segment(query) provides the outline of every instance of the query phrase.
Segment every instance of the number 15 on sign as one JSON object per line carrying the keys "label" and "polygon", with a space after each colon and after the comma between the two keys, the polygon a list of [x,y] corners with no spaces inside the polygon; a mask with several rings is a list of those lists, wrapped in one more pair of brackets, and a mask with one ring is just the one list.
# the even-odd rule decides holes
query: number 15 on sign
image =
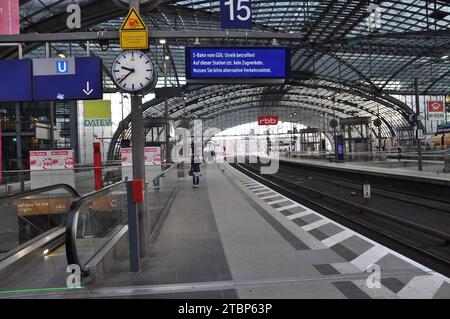
{"label": "number 15 on sign", "polygon": [[220,5],[221,3],[221,25],[222,29],[252,29],[252,19],[251,4],[251,0],[221,0]]}

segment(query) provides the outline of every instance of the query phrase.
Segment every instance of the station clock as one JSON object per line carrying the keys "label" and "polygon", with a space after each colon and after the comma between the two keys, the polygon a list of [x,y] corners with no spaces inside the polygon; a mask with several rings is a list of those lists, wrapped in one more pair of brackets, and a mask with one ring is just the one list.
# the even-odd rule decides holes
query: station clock
{"label": "station clock", "polygon": [[112,64],[112,70],[111,68],[112,77],[115,83],[122,91],[130,93],[143,93],[151,90],[156,86],[157,78],[156,70],[151,60],[144,52],[137,50],[127,50],[119,54],[114,60]]}

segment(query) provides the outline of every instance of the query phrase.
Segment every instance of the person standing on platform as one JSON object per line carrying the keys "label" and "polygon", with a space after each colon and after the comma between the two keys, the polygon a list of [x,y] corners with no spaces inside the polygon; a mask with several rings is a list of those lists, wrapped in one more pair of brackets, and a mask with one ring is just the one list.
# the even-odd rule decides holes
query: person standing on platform
{"label": "person standing on platform", "polygon": [[199,187],[200,168],[200,164],[201,164],[200,160],[198,157],[194,157],[191,164],[191,168],[193,179],[193,188],[196,189]]}

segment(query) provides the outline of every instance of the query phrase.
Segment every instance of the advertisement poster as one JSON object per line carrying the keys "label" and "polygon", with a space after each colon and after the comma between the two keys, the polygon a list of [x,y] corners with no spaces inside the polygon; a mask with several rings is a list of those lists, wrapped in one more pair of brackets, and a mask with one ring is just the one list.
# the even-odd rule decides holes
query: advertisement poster
{"label": "advertisement poster", "polygon": [[[159,147],[145,147],[144,150],[144,154],[145,166],[157,165],[161,165],[162,160],[161,151],[161,147],[157,146]],[[121,151],[121,159],[122,167],[132,167],[132,149],[130,148],[122,148]]]}
{"label": "advertisement poster", "polygon": [[30,170],[33,171],[45,170],[49,170],[52,168],[53,162],[50,156],[50,152],[48,151],[30,151]]}
{"label": "advertisement poster", "polygon": [[121,151],[121,161],[122,167],[132,167],[132,149],[130,148],[122,148]]}
{"label": "advertisement poster", "polygon": [[112,126],[111,115],[111,100],[93,100],[91,101],[87,100],[83,102],[84,108],[84,127]]}
{"label": "advertisement poster", "polygon": [[74,167],[74,161],[73,150],[62,150],[60,151],[51,151],[51,157],[53,162],[52,167],[52,169],[56,170],[73,169]]}
{"label": "advertisement poster", "polygon": [[30,151],[30,171],[60,170],[74,169],[74,155],[73,150],[60,150],[58,151]]}
{"label": "advertisement poster", "polygon": [[157,146],[159,147],[146,147],[144,148],[145,160],[145,165],[161,165],[162,160],[161,153],[161,147]]}
{"label": "advertisement poster", "polygon": [[439,120],[443,120],[445,116],[444,111],[444,101],[438,100],[434,100],[432,101],[428,101],[428,117],[431,119]]}

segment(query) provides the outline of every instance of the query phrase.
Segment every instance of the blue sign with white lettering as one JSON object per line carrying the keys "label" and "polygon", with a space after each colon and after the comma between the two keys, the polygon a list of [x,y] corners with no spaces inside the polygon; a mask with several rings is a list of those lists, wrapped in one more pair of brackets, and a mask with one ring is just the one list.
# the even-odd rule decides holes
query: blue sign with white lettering
{"label": "blue sign with white lettering", "polygon": [[64,74],[69,72],[69,62],[67,61],[57,61],[56,64],[56,72],[59,73]]}
{"label": "blue sign with white lettering", "polygon": [[32,101],[32,64],[31,60],[27,60],[0,60],[0,102],[11,102]]}
{"label": "blue sign with white lettering", "polygon": [[33,60],[33,85],[34,83],[33,93],[34,99],[39,101],[52,100],[78,100],[103,99],[102,72],[102,63],[100,57],[79,57],[68,59],[39,59]]}
{"label": "blue sign with white lettering", "polygon": [[252,29],[252,19],[251,0],[220,0],[221,24],[221,29]]}
{"label": "blue sign with white lettering", "polygon": [[188,80],[205,79],[285,79],[289,77],[290,67],[290,50],[285,48],[192,48],[186,48],[186,75]]}

